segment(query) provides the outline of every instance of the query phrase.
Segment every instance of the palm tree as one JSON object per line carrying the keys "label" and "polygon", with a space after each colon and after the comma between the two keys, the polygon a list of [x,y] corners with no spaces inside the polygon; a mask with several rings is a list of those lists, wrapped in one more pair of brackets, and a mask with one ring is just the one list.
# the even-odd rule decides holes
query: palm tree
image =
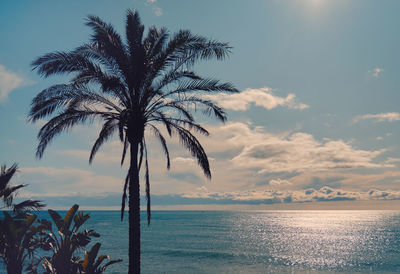
{"label": "palm tree", "polygon": [[[35,200],[25,200],[16,204],[14,203],[14,199],[17,194],[18,190],[26,186],[25,184],[13,185],[9,185],[12,179],[18,170],[17,164],[14,164],[8,168],[4,165],[0,168],[0,199],[2,199],[2,203],[0,209],[7,210],[12,210],[12,215],[6,211],[3,211],[4,218],[0,218],[0,257],[4,263],[7,269],[7,273],[22,273],[23,267],[27,262],[28,257],[33,258],[34,250],[35,252],[37,242],[34,236],[38,230],[38,226],[32,225],[36,221],[37,215],[30,214],[28,211],[33,210],[38,210],[45,206],[41,201]],[[33,265],[33,260],[32,262],[28,267]]]}
{"label": "palm tree", "polygon": [[91,241],[93,237],[101,237],[98,233],[93,230],[81,229],[82,226],[91,216],[78,211],[79,206],[75,204],[67,213],[63,219],[56,211],[49,209],[48,211],[51,218],[56,226],[58,233],[53,233],[51,221],[41,220],[42,225],[46,227],[48,232],[42,239],[42,248],[53,251],[52,255],[43,257],[43,265],[46,274],[51,274],[56,273],[60,274],[81,273],[103,273],[108,266],[123,261],[121,260],[111,260],[102,266],[103,261],[111,258],[107,255],[100,255],[96,260],[101,244],[95,243],[89,251],[85,250],[85,256],[83,260],[78,257],[76,253],[87,246]]}
{"label": "palm tree", "polygon": [[42,157],[45,149],[55,136],[76,125],[95,120],[102,120],[103,126],[91,150],[89,161],[91,163],[98,149],[117,132],[123,144],[121,166],[129,148],[130,151],[130,167],[124,183],[121,210],[122,221],[128,190],[129,214],[129,273],[140,273],[140,206],[139,173],[143,162],[145,171],[145,184],[147,203],[147,220],[150,224],[150,196],[149,169],[145,136],[145,130],[149,130],[160,142],[166,156],[167,168],[170,168],[170,158],[165,137],[159,126],[162,125],[170,136],[175,135],[180,139],[182,145],[196,158],[206,177],[211,178],[210,166],[206,153],[194,133],[209,135],[208,131],[194,120],[193,111],[199,110],[222,121],[226,120],[226,113],[214,103],[201,97],[203,93],[226,92],[238,92],[233,85],[197,75],[192,69],[196,61],[211,59],[223,60],[229,53],[231,47],[227,44],[196,35],[187,30],[181,30],[171,36],[165,28],[150,27],[146,35],[138,13],[128,9],[126,19],[126,41],[124,42],[112,26],[95,16],[88,16],[86,24],[93,30],[90,42],[70,51],[48,53],[33,61],[32,66],[44,77],[59,74],[73,74],[69,83],[53,85],[42,91],[33,99],[29,116],[32,123],[47,116],[53,116],[40,130],[38,134],[39,143],[36,154],[38,158]]}
{"label": "palm tree", "polygon": [[13,202],[16,195],[19,189],[28,185],[23,184],[11,186],[10,184],[11,180],[18,170],[17,164],[13,164],[12,166],[8,168],[4,165],[0,167],[0,197],[3,201],[3,204],[0,209],[9,209],[13,210],[13,213],[17,215],[20,213],[23,213],[30,210],[38,210],[45,206],[41,201],[35,200],[26,200],[16,204]]}

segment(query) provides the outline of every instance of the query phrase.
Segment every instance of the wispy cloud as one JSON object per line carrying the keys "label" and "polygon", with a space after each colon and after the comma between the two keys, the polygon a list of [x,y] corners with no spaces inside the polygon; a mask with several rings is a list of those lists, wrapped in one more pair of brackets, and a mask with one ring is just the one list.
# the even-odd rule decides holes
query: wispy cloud
{"label": "wispy cloud", "polygon": [[152,6],[152,9],[154,13],[156,16],[160,16],[163,15],[163,12],[161,8],[156,5],[157,1],[158,0],[146,0],[146,3]]}
{"label": "wispy cloud", "polygon": [[23,77],[22,77],[10,71],[4,66],[0,64],[0,102],[5,100],[7,99],[9,94],[14,90],[28,83],[27,82]]}
{"label": "wispy cloud", "polygon": [[286,107],[292,109],[303,110],[309,108],[309,106],[305,104],[296,101],[296,95],[292,93],[288,94],[285,98],[274,94],[273,89],[266,87],[258,89],[246,89],[240,93],[234,94],[219,94],[207,95],[206,97],[217,102],[221,107],[237,111],[244,111],[249,109],[252,104],[262,107],[269,110],[279,107]]}
{"label": "wispy cloud", "polygon": [[23,183],[27,182],[30,184],[29,191],[42,195],[54,195],[58,196],[63,195],[69,195],[71,196],[81,194],[99,195],[100,193],[109,192],[116,192],[116,189],[121,189],[124,180],[115,177],[99,174],[93,171],[69,167],[58,168],[52,167],[42,166],[40,167],[31,167],[21,168],[20,178],[17,180]]}
{"label": "wispy cloud", "polygon": [[292,183],[291,182],[287,180],[283,180],[278,178],[279,179],[274,179],[269,181],[269,185],[273,186],[286,185],[292,185]]}
{"label": "wispy cloud", "polygon": [[380,76],[384,71],[384,69],[382,68],[376,67],[378,68],[374,68],[374,69],[369,71],[369,73],[370,73],[372,77],[377,78],[381,77]]}
{"label": "wispy cloud", "polygon": [[400,113],[396,112],[391,112],[389,113],[369,114],[362,115],[356,116],[353,120],[354,123],[357,123],[362,120],[373,120],[376,122],[386,122],[384,121],[390,122],[399,121],[400,119]]}

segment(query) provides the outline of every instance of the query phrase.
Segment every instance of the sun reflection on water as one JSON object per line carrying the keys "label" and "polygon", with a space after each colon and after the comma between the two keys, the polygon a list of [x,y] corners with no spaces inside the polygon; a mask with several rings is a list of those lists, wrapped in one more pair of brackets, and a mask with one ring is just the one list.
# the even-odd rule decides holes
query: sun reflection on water
{"label": "sun reflection on water", "polygon": [[366,269],[387,260],[398,261],[398,254],[387,252],[394,245],[399,245],[399,239],[394,237],[394,232],[399,230],[399,218],[398,213],[388,211],[384,212],[380,211],[297,211],[275,212],[271,211],[252,214],[250,218],[245,218],[246,214],[236,218],[232,227],[232,238],[238,238],[237,245],[241,246],[242,251],[256,262],[261,259],[254,254],[261,254],[265,263],[273,263],[300,267],[317,270],[340,270],[352,268],[361,268]]}

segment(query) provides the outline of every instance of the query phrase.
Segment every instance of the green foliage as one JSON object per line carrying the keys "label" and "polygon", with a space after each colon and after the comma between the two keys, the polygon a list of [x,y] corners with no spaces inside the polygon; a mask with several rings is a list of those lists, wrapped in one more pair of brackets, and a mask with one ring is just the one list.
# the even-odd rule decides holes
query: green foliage
{"label": "green foliage", "polygon": [[79,205],[73,205],[63,219],[56,211],[49,209],[48,211],[52,220],[56,226],[57,231],[53,232],[51,225],[48,227],[49,233],[42,239],[43,249],[52,251],[52,255],[43,257],[43,266],[48,274],[58,273],[56,274],[85,273],[101,273],[112,263],[120,262],[122,260],[111,261],[104,266],[100,267],[101,262],[109,257],[102,254],[96,262],[94,260],[100,248],[100,243],[95,244],[89,252],[86,251],[85,259],[81,260],[78,256],[77,252],[83,250],[91,241],[93,237],[100,237],[100,235],[93,230],[82,230],[81,227],[91,216],[82,212],[78,212]]}
{"label": "green foliage", "polygon": [[[14,199],[19,189],[26,186],[22,184],[13,186],[10,185],[11,180],[18,170],[17,164],[13,164],[8,170],[5,165],[0,168],[0,196],[4,205],[0,208],[11,210],[11,212],[3,211],[4,218],[0,220],[0,256],[7,268],[8,273],[21,273],[25,265],[29,269],[33,269],[35,264],[34,252],[40,244],[38,236],[46,228],[40,224],[36,225],[37,215],[33,215],[27,212],[30,210],[43,208],[44,204],[39,201],[33,200],[25,200],[15,205]],[[27,262],[30,258],[30,263]]]}
{"label": "green foliage", "polygon": [[86,251],[85,253],[85,257],[83,261],[81,261],[81,265],[82,273],[93,274],[103,273],[107,268],[107,267],[111,265],[123,261],[120,259],[116,260],[112,260],[108,262],[103,265],[102,264],[106,259],[110,259],[111,258],[107,255],[99,255],[96,261],[96,256],[97,256],[101,245],[100,243],[96,243],[91,249],[90,251]]}
{"label": "green foliage", "polygon": [[[34,257],[34,253],[42,244],[40,236],[45,235],[45,231],[49,228],[48,224],[37,222],[37,215],[31,215],[27,214],[21,215],[11,215],[7,212],[3,211],[4,219],[0,219],[0,254],[7,268],[8,273],[22,273],[23,266],[26,265],[26,270],[31,270],[35,269],[40,260]],[[27,259],[31,259],[28,264]]]}

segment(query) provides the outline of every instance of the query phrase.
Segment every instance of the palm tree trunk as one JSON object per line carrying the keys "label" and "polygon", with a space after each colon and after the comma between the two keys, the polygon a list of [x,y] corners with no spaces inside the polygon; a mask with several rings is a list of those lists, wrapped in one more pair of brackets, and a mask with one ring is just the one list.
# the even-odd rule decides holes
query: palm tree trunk
{"label": "palm tree trunk", "polygon": [[140,274],[140,197],[139,176],[138,157],[138,153],[139,143],[133,142],[130,146],[131,157],[129,173],[130,178],[129,189],[129,255],[129,274]]}
{"label": "palm tree trunk", "polygon": [[17,254],[12,254],[9,259],[8,261],[7,268],[7,273],[10,274],[21,274],[22,272],[22,261],[21,263],[18,259],[17,260],[18,256]]}

